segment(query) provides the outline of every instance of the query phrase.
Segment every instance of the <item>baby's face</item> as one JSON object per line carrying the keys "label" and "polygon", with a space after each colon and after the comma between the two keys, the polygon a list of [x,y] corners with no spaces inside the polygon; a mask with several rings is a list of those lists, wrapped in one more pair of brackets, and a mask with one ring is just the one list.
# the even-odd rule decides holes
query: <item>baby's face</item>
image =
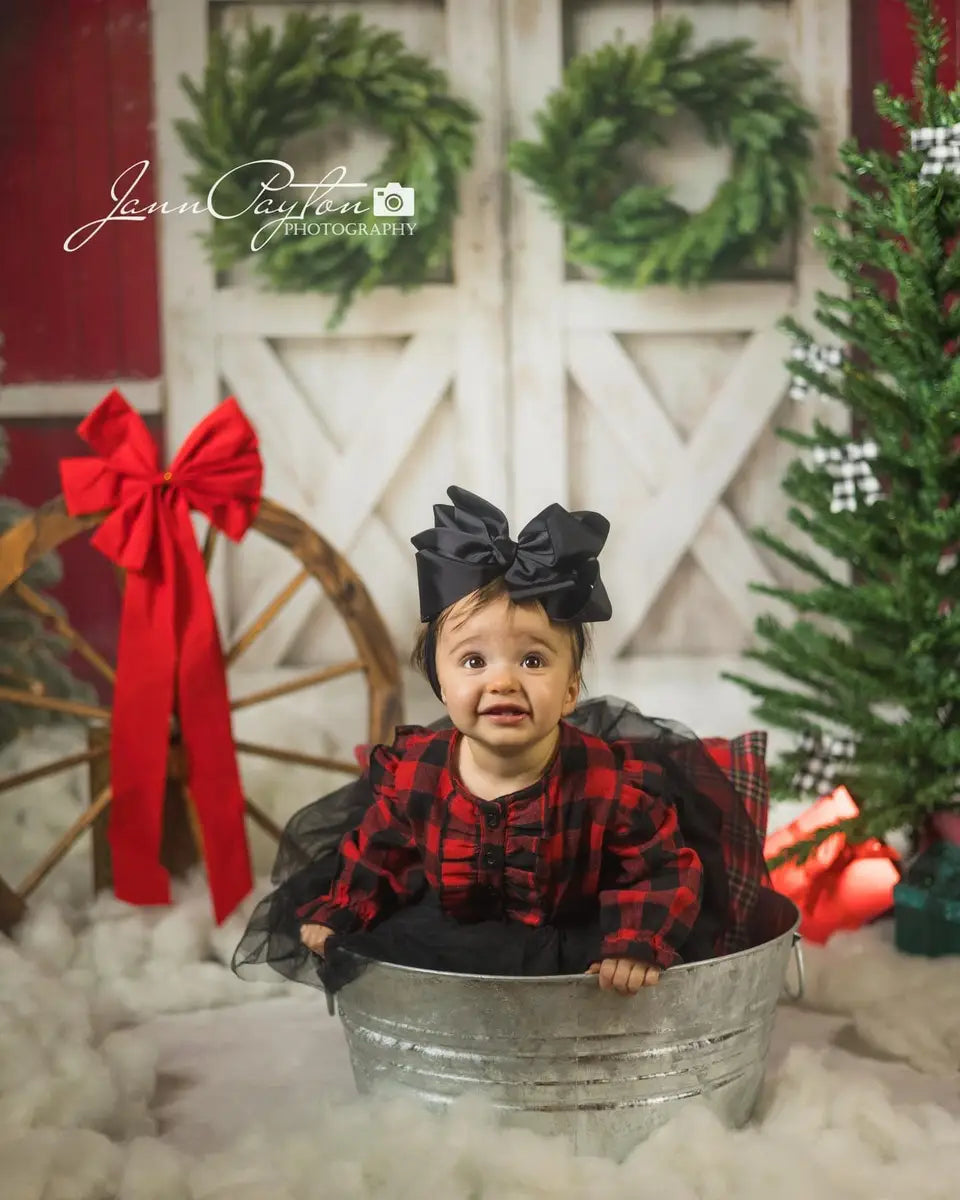
{"label": "baby's face", "polygon": [[531,747],[552,733],[561,718],[573,711],[579,692],[579,680],[574,667],[570,632],[552,624],[538,605],[513,605],[505,595],[468,614],[470,597],[456,605],[442,626],[437,645],[436,664],[443,700],[455,725],[464,735],[476,739],[489,748],[512,755]]}

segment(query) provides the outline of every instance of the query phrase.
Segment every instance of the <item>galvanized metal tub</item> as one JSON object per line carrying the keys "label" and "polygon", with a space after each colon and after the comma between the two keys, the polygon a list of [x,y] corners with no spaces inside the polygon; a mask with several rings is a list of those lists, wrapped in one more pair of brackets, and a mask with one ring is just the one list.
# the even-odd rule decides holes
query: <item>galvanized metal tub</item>
{"label": "galvanized metal tub", "polygon": [[748,1120],[761,1087],[775,1010],[782,991],[800,914],[788,899],[769,892],[762,925],[775,936],[743,952],[668,970],[656,986],[629,997],[600,991],[595,976],[512,977],[453,974],[373,962],[336,996],[358,1090],[366,1094],[381,1085],[405,1090],[429,1106],[442,1108],[467,1091],[486,1097],[508,1122],[544,1133],[569,1135],[577,1152],[619,1158],[690,1101],[701,1096],[732,1126]]}

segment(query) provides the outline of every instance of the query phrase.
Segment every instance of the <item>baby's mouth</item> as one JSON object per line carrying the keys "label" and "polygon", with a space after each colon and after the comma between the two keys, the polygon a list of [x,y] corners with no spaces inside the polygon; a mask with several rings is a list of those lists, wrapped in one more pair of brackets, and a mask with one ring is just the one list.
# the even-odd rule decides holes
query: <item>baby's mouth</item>
{"label": "baby's mouth", "polygon": [[528,715],[526,710],[519,705],[509,704],[498,704],[481,711],[479,715],[501,721],[519,721]]}

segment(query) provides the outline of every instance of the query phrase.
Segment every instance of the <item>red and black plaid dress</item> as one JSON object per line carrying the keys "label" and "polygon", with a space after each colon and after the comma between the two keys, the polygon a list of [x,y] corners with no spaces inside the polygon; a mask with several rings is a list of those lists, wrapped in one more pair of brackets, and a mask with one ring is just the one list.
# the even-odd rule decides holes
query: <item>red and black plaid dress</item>
{"label": "red and black plaid dress", "polygon": [[498,919],[529,925],[562,924],[598,906],[602,957],[629,957],[666,968],[678,962],[701,909],[702,861],[680,836],[676,809],[664,795],[664,772],[660,766],[630,758],[627,744],[611,744],[561,721],[558,749],[549,768],[537,783],[493,801],[478,800],[461,783],[453,767],[459,733],[454,729],[432,731],[416,727],[401,728],[392,747],[376,746],[369,765],[373,802],[359,826],[340,845],[343,867],[328,894],[298,909],[302,921],[327,925],[340,934],[369,928],[417,898],[424,884],[435,892],[442,911],[463,922]]}
{"label": "red and black plaid dress", "polygon": [[[258,903],[232,961],[241,978],[260,978],[260,967],[333,991],[354,976],[367,958],[426,968],[508,976],[580,972],[603,956],[631,957],[668,966],[738,951],[775,935],[763,922],[766,875],[762,851],[766,798],[762,734],[728,744],[722,770],[709,747],[681,726],[644,716],[626,702],[603,698],[583,703],[562,726],[556,755],[540,782],[492,802],[471,796],[452,768],[458,733],[450,727],[406,727],[391,747],[375,746],[363,777],[299,810],[286,827],[273,872],[274,889]],[[334,928],[323,962],[303,946],[299,931],[305,921]]]}

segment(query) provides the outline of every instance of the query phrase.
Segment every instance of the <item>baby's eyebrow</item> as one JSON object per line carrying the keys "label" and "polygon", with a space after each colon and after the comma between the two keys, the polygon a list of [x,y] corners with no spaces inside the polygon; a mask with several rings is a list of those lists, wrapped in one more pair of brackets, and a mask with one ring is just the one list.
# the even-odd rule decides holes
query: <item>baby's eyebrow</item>
{"label": "baby's eyebrow", "polygon": [[453,654],[459,653],[463,649],[468,646],[472,646],[476,647],[478,643],[478,639],[474,637],[467,637],[459,640],[452,645],[449,652]]}
{"label": "baby's eyebrow", "polygon": [[[483,637],[469,636],[460,639],[453,644],[450,650],[450,654],[457,654],[469,645],[478,650],[482,649]],[[557,647],[535,635],[528,638],[523,638],[523,645],[527,648],[541,648],[552,653],[557,652]]]}

